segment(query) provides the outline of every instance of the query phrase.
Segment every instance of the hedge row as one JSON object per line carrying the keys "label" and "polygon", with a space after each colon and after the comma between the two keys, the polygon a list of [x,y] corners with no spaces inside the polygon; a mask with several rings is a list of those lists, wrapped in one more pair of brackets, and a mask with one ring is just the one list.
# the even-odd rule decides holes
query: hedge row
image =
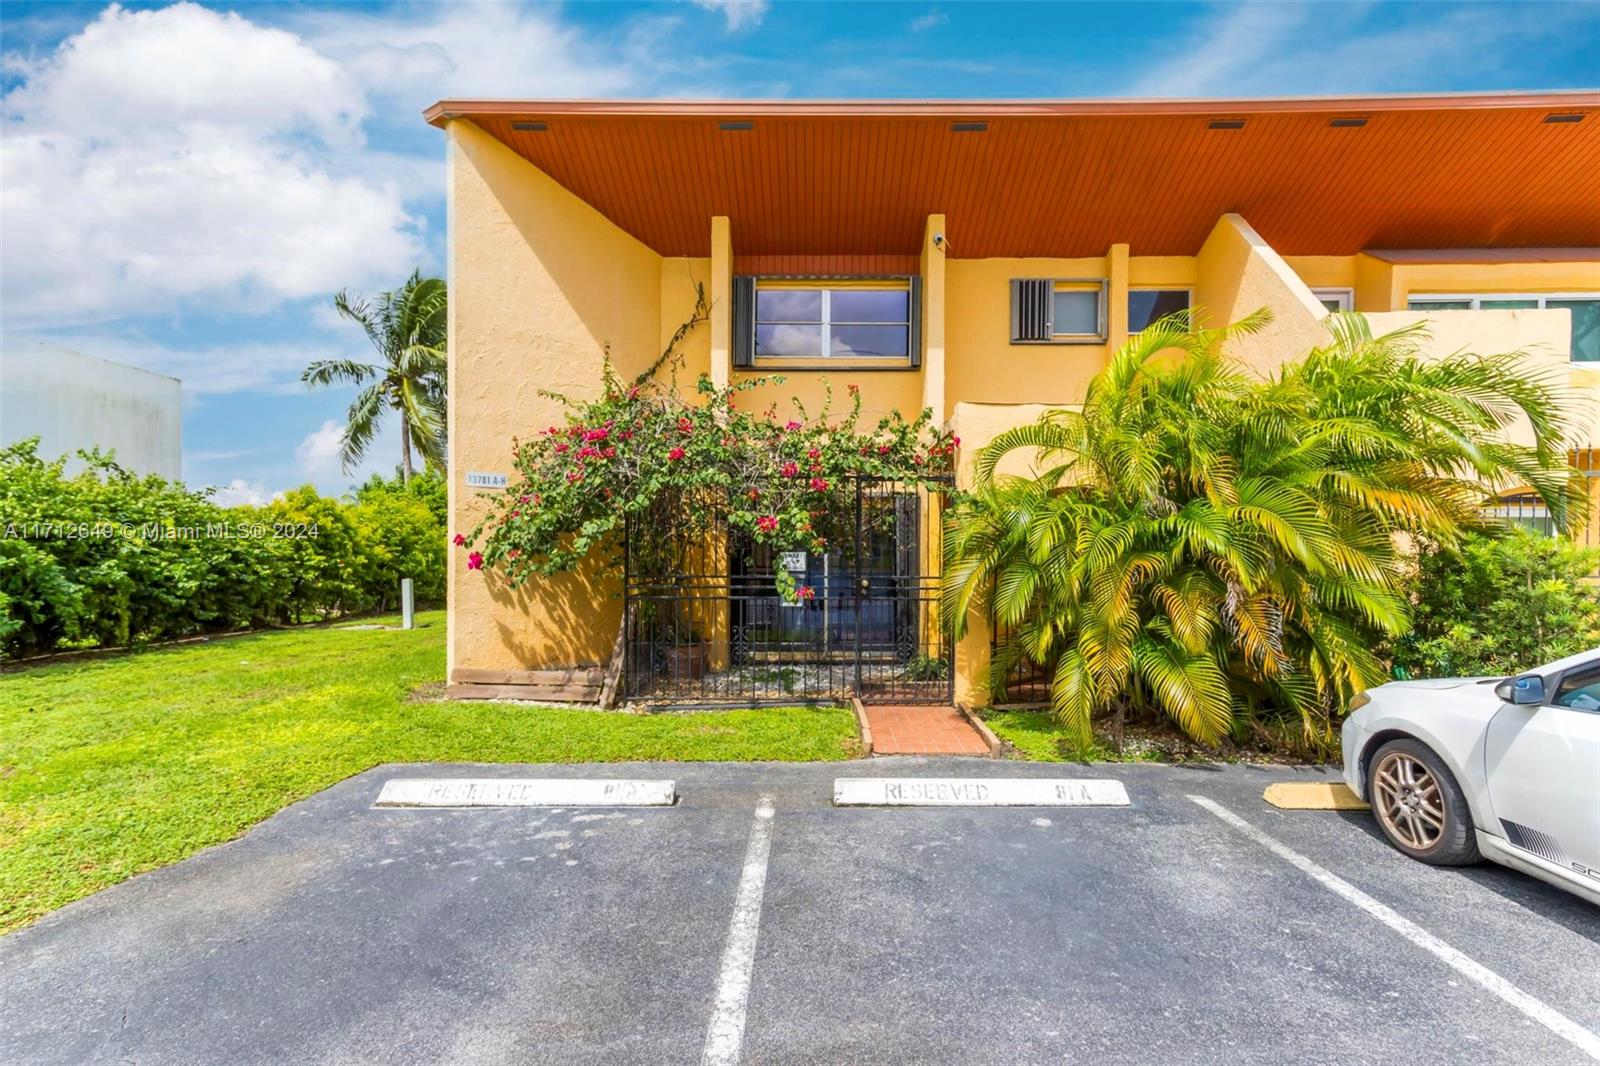
{"label": "hedge row", "polygon": [[32,439],[0,450],[0,648],[7,657],[48,652],[63,647],[124,645],[247,627],[289,624],[396,607],[401,577],[413,577],[419,603],[443,600],[446,550],[444,484],[436,474],[414,478],[408,487],[376,477],[347,500],[321,496],[308,485],[263,506],[225,507],[175,481],[132,475],[99,453],[82,453],[87,469],[69,478],[64,472],[65,459],[41,460]]}

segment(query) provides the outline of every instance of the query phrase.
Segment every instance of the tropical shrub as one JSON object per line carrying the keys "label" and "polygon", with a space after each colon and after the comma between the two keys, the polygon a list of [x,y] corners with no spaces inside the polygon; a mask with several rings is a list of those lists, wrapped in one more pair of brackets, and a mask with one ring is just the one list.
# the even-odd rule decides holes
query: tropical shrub
{"label": "tropical shrub", "polygon": [[1455,551],[1432,546],[1420,553],[1411,631],[1394,642],[1394,664],[1400,676],[1510,675],[1576,652],[1600,645],[1600,587],[1590,577],[1600,563],[1600,549],[1585,549],[1567,541],[1517,527],[1498,535],[1468,534]]}
{"label": "tropical shrub", "polygon": [[[823,551],[853,517],[852,476],[871,476],[928,484],[948,474],[957,441],[931,427],[931,411],[907,421],[896,412],[863,431],[859,390],[850,386],[848,411],[835,418],[827,405],[812,413],[797,400],[786,418],[774,406],[757,413],[740,405],[744,394],[783,377],[752,378],[721,388],[702,375],[688,396],[657,374],[663,366],[675,365],[671,347],[651,369],[625,384],[607,362],[598,398],[582,401],[546,392],[566,406],[566,420],[513,445],[517,476],[505,491],[487,494],[489,514],[472,529],[453,538],[469,554],[469,567],[492,569],[515,587],[532,576],[556,574],[617,550],[626,522],[648,523],[670,512],[675,536],[691,538],[718,522],[773,550]],[[792,601],[815,594],[778,567],[776,579],[780,593]]]}
{"label": "tropical shrub", "polygon": [[263,507],[220,508],[207,494],[157,477],[138,477],[120,468],[111,457],[87,452],[85,470],[67,477],[64,461],[38,458],[36,439],[0,449],[0,646],[8,656],[50,651],[61,646],[120,645],[244,627],[297,622],[390,607],[397,603],[399,577],[413,576],[421,602],[443,598],[444,524],[432,511],[423,487],[415,491],[364,485],[364,499],[350,502],[319,496],[309,485]]}
{"label": "tropical shrub", "polygon": [[[1209,744],[1288,717],[1305,749],[1326,749],[1333,741],[1334,719],[1353,693],[1388,674],[1374,649],[1409,628],[1405,534],[1450,548],[1480,520],[1486,486],[1530,484],[1561,523],[1575,515],[1579,488],[1564,460],[1565,417],[1550,386],[1520,374],[1515,355],[1419,360],[1415,330],[1373,338],[1360,316],[1336,316],[1332,342],[1264,379],[1252,378],[1223,355],[1229,335],[1261,329],[1268,317],[1260,312],[1225,330],[1191,330],[1186,314],[1172,317],[1131,338],[1089,386],[1082,410],[1061,410],[999,436],[976,458],[974,492],[954,508],[946,545],[945,614],[962,628],[973,611],[990,612],[1006,633],[994,657],[991,684],[1000,699],[1010,667],[1024,659],[1048,672],[1054,711],[1071,738],[1087,746],[1095,714],[1167,715],[1193,739]],[[1537,444],[1526,448],[1501,441],[1499,432],[1519,415],[1531,424]],[[1032,459],[1031,476],[1002,476],[996,469],[1007,457]]]}

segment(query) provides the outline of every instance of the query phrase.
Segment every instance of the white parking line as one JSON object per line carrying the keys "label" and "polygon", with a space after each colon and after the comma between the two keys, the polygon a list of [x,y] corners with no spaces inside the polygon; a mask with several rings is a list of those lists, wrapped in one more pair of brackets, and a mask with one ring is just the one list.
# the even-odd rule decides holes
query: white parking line
{"label": "white parking line", "polygon": [[706,1037],[702,1060],[703,1066],[729,1066],[739,1061],[765,885],[775,811],[770,797],[762,797],[756,810],[721,965],[716,999]]}
{"label": "white parking line", "polygon": [[1457,971],[1582,1050],[1592,1059],[1600,1062],[1600,1036],[1542,1002],[1349,883],[1260,830],[1231,811],[1206,797],[1189,795],[1190,799],[1248,837],[1415,944],[1432,953]]}

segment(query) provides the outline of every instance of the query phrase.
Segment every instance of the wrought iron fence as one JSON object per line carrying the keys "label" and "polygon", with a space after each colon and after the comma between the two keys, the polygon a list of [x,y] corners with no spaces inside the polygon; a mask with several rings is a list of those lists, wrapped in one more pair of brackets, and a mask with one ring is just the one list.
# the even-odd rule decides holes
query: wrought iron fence
{"label": "wrought iron fence", "polygon": [[[1484,509],[1485,515],[1511,526],[1518,526],[1551,536],[1561,535],[1545,503],[1534,492],[1521,490],[1502,495]],[[1573,536],[1574,542],[1588,548],[1600,548],[1600,448],[1581,448],[1569,453],[1570,462],[1586,479],[1588,489],[1585,515]],[[1600,566],[1596,567],[1595,576],[1600,577]]]}
{"label": "wrought iron fence", "polygon": [[[626,533],[624,695],[631,700],[674,706],[775,704],[860,698],[868,702],[948,702],[953,692],[953,649],[939,619],[939,540],[944,502],[943,487],[862,478],[834,490],[818,522],[830,546],[823,552],[773,552],[727,524],[725,501],[710,494],[664,502],[658,513],[630,523]],[[778,570],[786,570],[806,595],[790,602],[778,593]]]}

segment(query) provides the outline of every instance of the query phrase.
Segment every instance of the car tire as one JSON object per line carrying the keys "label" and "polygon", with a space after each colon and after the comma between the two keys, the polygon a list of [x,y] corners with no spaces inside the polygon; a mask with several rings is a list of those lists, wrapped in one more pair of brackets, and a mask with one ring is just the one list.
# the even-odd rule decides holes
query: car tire
{"label": "car tire", "polygon": [[1386,742],[1370,758],[1367,770],[1367,793],[1377,824],[1395,849],[1426,864],[1444,866],[1470,865],[1481,861],[1472,816],[1464,793],[1453,774],[1433,750],[1416,739],[1404,738]]}

